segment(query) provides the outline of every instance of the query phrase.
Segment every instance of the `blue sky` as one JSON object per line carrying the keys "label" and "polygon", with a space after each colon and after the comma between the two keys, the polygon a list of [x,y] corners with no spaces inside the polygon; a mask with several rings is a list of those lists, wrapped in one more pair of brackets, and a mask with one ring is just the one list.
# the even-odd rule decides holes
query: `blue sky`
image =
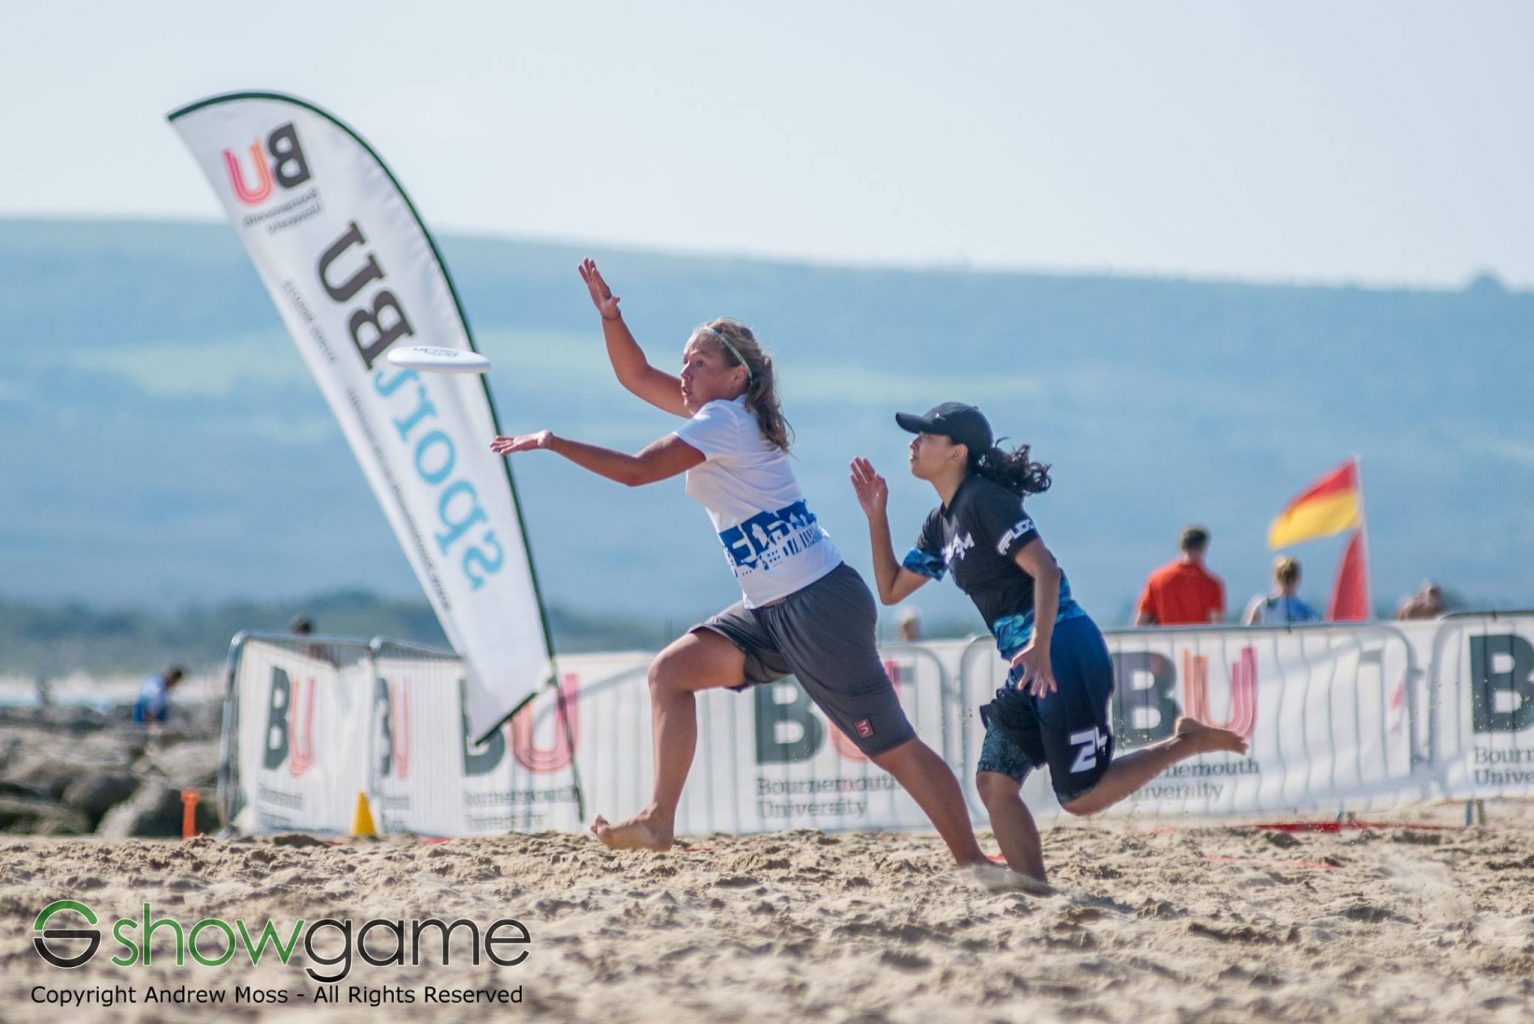
{"label": "blue sky", "polygon": [[7,141],[0,165],[0,216],[92,215],[218,218],[214,198],[162,115],[178,105],[218,92],[258,87],[300,94],[350,123],[389,161],[434,229],[836,262],[1086,270],[1287,280],[1457,285],[1486,268],[1521,286],[1534,285],[1534,5],[1510,2],[909,3],[473,3],[311,3],[215,4],[174,2],[9,4],[0,16],[0,127]]}

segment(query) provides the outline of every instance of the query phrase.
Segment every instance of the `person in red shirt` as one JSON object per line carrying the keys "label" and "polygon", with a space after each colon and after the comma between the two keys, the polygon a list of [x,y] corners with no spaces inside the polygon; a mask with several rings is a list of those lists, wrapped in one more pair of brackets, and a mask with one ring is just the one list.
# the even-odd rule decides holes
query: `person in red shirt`
{"label": "person in red shirt", "polygon": [[1204,567],[1204,558],[1209,542],[1209,532],[1201,526],[1189,526],[1180,537],[1181,556],[1177,561],[1156,570],[1149,577],[1137,604],[1135,626],[1156,625],[1160,626],[1199,625],[1223,622],[1225,615],[1225,597],[1223,582]]}

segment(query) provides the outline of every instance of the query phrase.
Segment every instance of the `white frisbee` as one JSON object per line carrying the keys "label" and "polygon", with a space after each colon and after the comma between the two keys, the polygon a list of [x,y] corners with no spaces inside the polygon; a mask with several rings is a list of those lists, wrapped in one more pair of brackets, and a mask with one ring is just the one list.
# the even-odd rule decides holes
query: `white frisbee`
{"label": "white frisbee", "polygon": [[389,362],[398,367],[433,373],[484,374],[491,368],[490,360],[481,354],[473,351],[431,346],[411,346],[400,348],[391,348],[387,355]]}

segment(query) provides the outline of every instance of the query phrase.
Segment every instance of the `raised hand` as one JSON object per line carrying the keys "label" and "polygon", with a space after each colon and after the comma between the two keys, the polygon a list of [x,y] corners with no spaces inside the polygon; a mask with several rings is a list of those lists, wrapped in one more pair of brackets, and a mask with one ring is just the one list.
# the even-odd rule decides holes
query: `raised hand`
{"label": "raised hand", "polygon": [[546,448],[552,435],[547,429],[530,434],[507,436],[497,436],[491,443],[490,447],[493,452],[499,455],[507,455],[517,452]]}
{"label": "raised hand", "polygon": [[597,268],[594,260],[588,258],[582,261],[578,268],[582,279],[586,284],[594,305],[604,320],[615,320],[621,317],[619,306],[620,298],[614,295]]}
{"label": "raised hand", "polygon": [[875,471],[870,461],[862,457],[857,457],[850,463],[850,478],[860,505],[868,516],[881,516],[886,513],[888,496],[888,486],[886,480]]}

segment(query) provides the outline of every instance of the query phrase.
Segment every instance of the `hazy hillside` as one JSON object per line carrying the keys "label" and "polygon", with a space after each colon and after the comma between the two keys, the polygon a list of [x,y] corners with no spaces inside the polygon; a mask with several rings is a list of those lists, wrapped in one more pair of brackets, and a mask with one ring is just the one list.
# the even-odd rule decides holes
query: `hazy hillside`
{"label": "hazy hillside", "polygon": [[[79,604],[45,605],[0,600],[0,676],[54,677],[78,671],[97,676],[150,671],[169,662],[181,662],[197,673],[225,662],[232,637],[241,630],[286,633],[296,612],[308,617],[319,635],[362,638],[381,636],[442,647],[447,645],[435,616],[425,598],[385,599],[358,591],[335,591],[272,601],[241,599],[189,606],[172,613],[149,610],[103,611]],[[556,605],[550,611],[550,623],[559,653],[657,648],[667,640],[662,623],[630,618],[588,616]]]}
{"label": "hazy hillside", "polygon": [[[1426,575],[1443,579],[1474,602],[1534,604],[1534,416],[1530,412],[1534,295],[1508,292],[1489,277],[1455,293],[936,270],[852,269],[596,251],[653,359],[671,364],[692,324],[722,312],[750,321],[779,357],[788,413],[799,433],[798,468],[813,506],[855,565],[866,567],[864,526],[845,479],[848,458],[865,453],[893,477],[896,536],[913,534],[931,493],[903,476],[904,440],[890,414],[955,398],[982,404],[998,427],[1055,465],[1056,488],[1035,502],[1035,515],[1083,599],[1105,624],[1121,621],[1145,572],[1172,555],[1177,529],[1194,519],[1213,527],[1212,560],[1237,604],[1266,583],[1265,523],[1292,494],[1352,452],[1363,457],[1377,600],[1392,600]],[[230,229],[216,224],[0,222],[0,326],[9,368],[0,381],[0,598],[168,608],[234,597],[267,599],[351,587],[414,598],[419,592],[332,419]],[[522,242],[448,237],[440,240],[482,350],[496,362],[491,381],[505,430],[549,427],[588,440],[634,448],[672,428],[666,417],[628,398],[611,378],[575,263],[587,250]],[[674,482],[629,492],[539,452],[515,460],[536,557],[551,600],[573,610],[682,621],[732,600],[733,588],[703,513]],[[1301,548],[1308,597],[1324,601],[1338,547],[1326,541]],[[961,596],[945,583],[917,602],[938,618],[964,614]]]}

